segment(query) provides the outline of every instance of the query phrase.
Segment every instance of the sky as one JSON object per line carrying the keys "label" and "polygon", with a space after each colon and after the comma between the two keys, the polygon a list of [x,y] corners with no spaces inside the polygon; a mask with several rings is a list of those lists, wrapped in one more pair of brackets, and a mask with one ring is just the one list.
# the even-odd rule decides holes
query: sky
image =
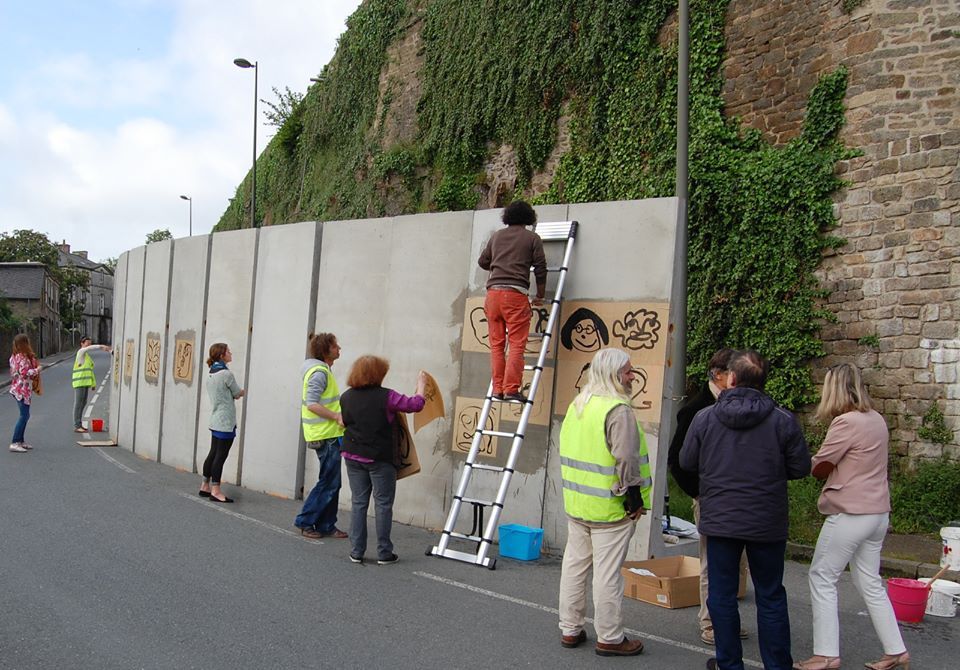
{"label": "sky", "polygon": [[[26,228],[44,233],[54,242],[66,241],[74,250],[86,250],[92,260],[103,260],[143,244],[148,233],[167,228],[176,239],[190,234],[190,204],[179,195],[192,197],[192,233],[210,233],[252,164],[254,72],[233,65],[235,57],[258,62],[258,98],[275,101],[272,86],[305,93],[310,81],[332,57],[346,20],[361,0],[5,0],[0,0],[0,233]],[[264,103],[258,103],[257,151],[261,153],[275,129],[265,124]]]}

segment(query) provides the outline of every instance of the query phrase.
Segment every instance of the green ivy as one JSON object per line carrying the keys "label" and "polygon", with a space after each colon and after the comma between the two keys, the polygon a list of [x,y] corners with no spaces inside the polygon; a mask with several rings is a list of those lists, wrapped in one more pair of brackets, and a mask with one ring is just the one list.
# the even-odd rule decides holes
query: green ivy
{"label": "green ivy", "polygon": [[922,418],[921,425],[917,431],[917,436],[922,439],[943,445],[953,442],[954,433],[947,425],[944,416],[935,401]]}
{"label": "green ivy", "polygon": [[[536,199],[541,204],[665,197],[674,193],[677,71],[675,2],[667,0],[473,0],[367,0],[353,13],[336,55],[298,107],[297,125],[277,136],[258,161],[258,214],[268,224],[315,218],[325,220],[477,207],[484,188],[484,163],[498,146],[509,145],[517,159],[518,181],[511,196],[520,196],[555,148],[559,117],[569,118],[570,148],[560,159],[548,190]],[[823,354],[817,328],[833,316],[820,304],[824,295],[814,275],[824,250],[843,243],[828,233],[835,226],[830,195],[843,185],[834,172],[837,161],[851,155],[836,139],[843,122],[847,74],[842,68],[822,78],[811,94],[801,135],[785,146],[772,147],[757,132],[724,115],[723,84],[724,32],[729,0],[691,0],[688,371],[701,378],[711,353],[721,346],[753,347],[771,358],[772,371],[767,390],[783,405],[795,409],[814,400],[815,392],[806,362]],[[417,110],[419,133],[399,146],[384,146],[384,127],[403,82],[381,80],[389,45],[419,20],[422,91]],[[244,182],[217,229],[248,225],[249,186]]]}

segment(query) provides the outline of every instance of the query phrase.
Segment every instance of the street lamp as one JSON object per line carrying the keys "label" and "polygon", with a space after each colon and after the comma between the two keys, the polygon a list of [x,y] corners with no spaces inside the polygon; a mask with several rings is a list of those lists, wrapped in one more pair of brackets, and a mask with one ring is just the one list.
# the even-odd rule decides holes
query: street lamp
{"label": "street lamp", "polygon": [[254,68],[254,97],[253,150],[252,173],[251,208],[251,227],[257,227],[256,216],[256,169],[257,153],[256,149],[257,123],[257,93],[258,65],[256,61],[252,63],[244,58],[238,58],[233,61],[236,66],[246,69],[250,68]]}
{"label": "street lamp", "polygon": [[184,195],[178,196],[183,200],[189,201],[189,236],[193,237],[192,236],[192,197]]}

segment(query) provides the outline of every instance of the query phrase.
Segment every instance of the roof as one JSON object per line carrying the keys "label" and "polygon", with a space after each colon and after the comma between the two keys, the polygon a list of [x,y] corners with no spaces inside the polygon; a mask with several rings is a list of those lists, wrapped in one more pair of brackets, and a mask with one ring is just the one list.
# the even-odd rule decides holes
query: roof
{"label": "roof", "polygon": [[58,247],[58,265],[61,267],[71,266],[89,270],[91,271],[98,270],[111,274],[109,268],[102,263],[90,260],[77,254],[67,253]]}
{"label": "roof", "polygon": [[43,264],[32,262],[10,262],[8,263],[0,263],[0,297],[17,300],[34,299],[41,299],[42,291],[46,268]]}

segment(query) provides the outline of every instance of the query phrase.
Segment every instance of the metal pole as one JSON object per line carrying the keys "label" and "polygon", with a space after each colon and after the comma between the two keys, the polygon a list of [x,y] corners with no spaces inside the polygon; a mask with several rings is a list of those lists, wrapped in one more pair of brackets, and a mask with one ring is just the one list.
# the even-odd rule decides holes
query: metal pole
{"label": "metal pole", "polygon": [[678,62],[676,172],[676,196],[678,200],[678,223],[675,259],[676,263],[673,294],[676,300],[673,357],[674,374],[670,376],[677,386],[672,389],[671,397],[678,398],[683,395],[686,381],[687,301],[688,237],[688,182],[689,88],[689,0],[679,0],[678,17]]}
{"label": "metal pole", "polygon": [[256,174],[257,152],[257,108],[258,102],[257,98],[258,92],[258,62],[254,61],[254,69],[255,83],[254,92],[254,106],[253,131],[252,189],[251,202],[251,217],[252,227],[256,228],[258,226],[256,218]]}

